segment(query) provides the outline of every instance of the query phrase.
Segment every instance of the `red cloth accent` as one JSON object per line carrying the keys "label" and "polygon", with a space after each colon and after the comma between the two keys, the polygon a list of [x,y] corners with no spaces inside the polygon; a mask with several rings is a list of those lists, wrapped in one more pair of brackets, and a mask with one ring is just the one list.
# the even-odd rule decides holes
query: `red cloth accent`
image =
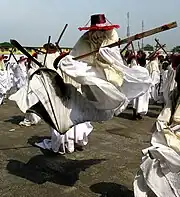
{"label": "red cloth accent", "polygon": [[161,54],[158,52],[157,51],[154,55],[152,51],[152,53],[153,55],[150,54],[149,59],[151,60],[156,58]]}
{"label": "red cloth accent", "polygon": [[70,52],[63,52],[59,54],[61,55],[59,56],[63,57],[70,54],[68,53]]}
{"label": "red cloth accent", "polygon": [[141,39],[140,35],[138,34],[135,35],[135,40],[140,39]]}
{"label": "red cloth accent", "polygon": [[32,52],[32,57],[38,58],[37,57],[37,53],[35,51],[33,54]]}
{"label": "red cloth accent", "polygon": [[172,54],[170,58],[171,60],[173,69],[177,70],[176,69],[179,64],[180,66],[180,54],[173,54],[173,56]]}
{"label": "red cloth accent", "polygon": [[23,62],[27,60],[27,57],[23,57],[19,59],[18,62],[19,63]]}
{"label": "red cloth accent", "polygon": [[111,25],[101,26],[93,25],[95,26],[85,27],[81,27],[77,28],[81,31],[84,30],[111,30],[115,28],[117,29],[121,27],[120,26],[115,24],[116,25]]}
{"label": "red cloth accent", "polygon": [[[37,59],[38,54],[35,52],[32,53],[32,57],[33,57]],[[27,62],[31,62],[31,58],[27,58]]]}
{"label": "red cloth accent", "polygon": [[4,59],[3,55],[0,56],[0,61]]}
{"label": "red cloth accent", "polygon": [[136,55],[134,53],[129,57],[132,59],[136,59]]}

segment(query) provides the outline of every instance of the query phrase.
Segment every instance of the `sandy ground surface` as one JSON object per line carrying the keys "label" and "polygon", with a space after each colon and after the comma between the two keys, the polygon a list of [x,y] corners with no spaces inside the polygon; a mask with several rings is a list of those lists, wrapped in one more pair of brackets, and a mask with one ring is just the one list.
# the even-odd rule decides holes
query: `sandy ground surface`
{"label": "sandy ground surface", "polygon": [[68,154],[64,156],[44,153],[39,149],[30,145],[29,143],[42,137],[50,135],[48,125],[43,122],[35,126],[25,128],[17,125],[24,116],[13,102],[6,101],[6,103],[0,106],[0,168],[0,197],[49,197],[92,197],[101,196],[116,197],[129,197],[133,196],[132,185],[134,177],[139,167],[141,160],[141,150],[149,146],[151,134],[151,128],[160,110],[160,106],[150,106],[150,110],[147,116],[142,121],[131,121],[131,109],[126,110],[120,117],[116,117],[112,120],[101,124],[94,124],[94,129],[89,139],[89,144],[85,147],[84,151],[77,151],[72,154]]}

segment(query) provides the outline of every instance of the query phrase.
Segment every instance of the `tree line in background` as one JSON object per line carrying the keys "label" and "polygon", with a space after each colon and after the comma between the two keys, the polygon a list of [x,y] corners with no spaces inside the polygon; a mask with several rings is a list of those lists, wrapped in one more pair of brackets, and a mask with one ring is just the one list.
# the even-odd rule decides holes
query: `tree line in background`
{"label": "tree line in background", "polygon": [[[148,44],[147,43],[143,49],[146,51],[154,51],[154,47],[152,45]],[[174,52],[180,53],[180,46],[176,46],[170,51],[174,53],[176,53]]]}

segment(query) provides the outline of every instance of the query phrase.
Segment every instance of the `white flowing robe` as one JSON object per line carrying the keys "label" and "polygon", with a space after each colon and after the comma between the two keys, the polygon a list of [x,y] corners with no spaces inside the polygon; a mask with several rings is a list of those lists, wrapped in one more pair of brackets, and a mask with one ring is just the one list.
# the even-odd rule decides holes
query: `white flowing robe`
{"label": "white flowing robe", "polygon": [[158,92],[159,86],[158,86],[160,82],[160,72],[158,63],[158,59],[157,58],[154,60],[149,62],[146,67],[148,70],[153,83],[152,87],[151,88],[151,92],[150,90],[151,97],[154,101],[158,101]]}
{"label": "white flowing robe", "polygon": [[[122,64],[122,60],[118,49],[101,48],[99,53],[103,59],[110,63],[105,64],[107,69],[111,64],[111,67],[119,72],[123,73],[123,83],[120,87],[113,78],[113,82],[108,82],[105,76],[101,75],[98,67],[90,66],[87,63],[74,61],[70,55],[62,59],[59,65],[62,71],[68,76],[83,86],[83,96],[74,88],[67,84],[66,85],[71,94],[70,100],[62,102],[62,98],[57,95],[55,87],[52,83],[54,79],[53,76],[58,74],[54,71],[50,73],[41,71],[43,73],[43,78],[38,74],[34,74],[30,81],[27,98],[25,97],[21,99],[21,102],[17,102],[18,105],[23,112],[25,112],[34,105],[37,103],[33,102],[30,102],[30,98],[34,96],[35,100],[40,100],[46,109],[58,131],[62,133],[68,130],[67,128],[87,120],[98,121],[106,120],[113,117],[113,110],[114,110],[128,104],[129,101],[146,93],[151,85],[151,80],[147,72],[134,68],[128,68]],[[49,98],[50,95],[52,105],[59,105],[58,107],[54,106],[54,110],[57,114],[58,119],[56,123],[53,115]],[[78,116],[73,113],[77,110],[81,113]],[[68,121],[61,120],[63,116]],[[78,102],[82,102],[81,106]],[[91,112],[86,110],[91,109]],[[59,108],[63,107],[60,111]],[[48,90],[49,97],[47,94]]]}
{"label": "white flowing robe", "polygon": [[[52,136],[57,139],[54,144],[61,144],[58,139],[60,135],[56,135],[58,130],[61,134],[66,132],[68,133],[61,138],[67,138],[64,136],[71,136],[72,140],[70,144],[76,142],[81,142],[81,144],[86,144],[87,136],[92,129],[91,125],[85,121],[95,121],[95,122],[108,120],[112,118],[116,110],[122,111],[129,102],[131,100],[142,95],[147,92],[151,84],[151,80],[148,73],[136,68],[128,68],[124,65],[118,48],[101,48],[97,54],[87,60],[87,63],[84,58],[83,61],[85,62],[73,60],[73,54],[68,55],[61,60],[58,65],[59,69],[56,71],[41,71],[41,74],[34,74],[31,79],[26,100],[21,100],[21,102],[16,102],[23,111],[27,111],[29,109],[39,101],[41,102],[52,121],[55,131]],[[65,82],[64,89],[70,92],[69,99],[62,98],[66,94],[59,96],[62,92],[61,86],[56,85],[55,77],[59,74]],[[82,131],[79,138],[74,137],[79,132],[75,132],[71,128],[77,124]],[[91,45],[87,39],[86,42],[86,48],[89,46],[90,53],[95,45]],[[85,137],[83,129],[79,124],[84,124],[88,130]],[[93,34],[91,38],[95,37],[95,42],[101,40],[96,38],[97,34]],[[53,151],[58,151],[58,147],[56,145]],[[80,52],[80,55],[85,54],[86,50]],[[33,96],[35,102],[26,102],[30,101]],[[76,89],[80,87],[82,89],[78,92]],[[66,77],[71,79],[68,83]],[[52,142],[49,147],[53,148]],[[108,35],[112,33],[115,31],[110,31]],[[71,152],[74,149],[68,148]],[[115,40],[118,41],[118,35]],[[108,41],[103,43],[109,44]],[[70,128],[71,132],[67,132]],[[87,35],[85,32],[85,39]],[[110,39],[111,43],[114,41]],[[69,82],[74,81],[73,83]]]}
{"label": "white flowing robe", "polygon": [[[37,97],[32,93],[31,89],[29,89],[29,76],[37,69],[32,68],[27,71],[27,69],[25,65],[23,64],[19,64],[21,65],[15,65],[16,67],[15,71],[13,73],[13,81],[15,84],[15,85],[19,90],[14,93],[10,95],[9,100],[11,100],[16,101],[17,105],[21,108],[19,109],[25,113],[25,115],[24,120],[19,123],[21,125],[26,126],[30,126],[33,124],[37,124],[41,119],[37,114],[31,113],[26,113],[27,105],[31,105],[37,103],[38,101]],[[29,97],[28,99],[27,94],[29,91]],[[24,108],[25,106],[25,110]]]}
{"label": "white flowing robe", "polygon": [[[64,135],[60,135],[55,129],[51,128],[52,135],[51,140],[45,139],[43,142],[36,144],[42,148],[51,149],[55,152],[65,153],[66,152],[72,153],[75,149],[75,144],[77,144],[81,146],[83,146],[87,145],[88,141],[88,136],[91,132],[93,129],[93,127],[90,122],[84,122],[86,123],[81,123],[73,127],[67,131]],[[98,38],[96,36],[101,36],[103,41],[102,46],[116,42],[118,37],[116,31],[112,30],[114,31],[106,31],[107,35],[103,34],[99,32],[100,35],[98,35],[98,32],[92,32],[95,34],[91,35],[86,35],[91,33],[88,33],[90,32],[85,33],[78,41],[70,53],[71,55],[76,56],[82,55],[82,54],[90,52],[94,50],[99,46],[91,44],[95,41],[91,41],[92,39],[95,40]],[[63,72],[59,70],[60,75],[62,76],[65,81],[74,85],[76,86],[81,93],[81,85],[70,78],[65,74],[67,72]],[[84,61],[92,64],[94,60],[94,56],[89,56],[88,58],[84,58]],[[53,62],[50,62],[49,58],[47,56],[47,65],[50,69]],[[79,69],[83,72],[83,66]],[[51,54],[51,58],[53,59],[53,57]],[[103,38],[108,38],[109,39],[105,39]]]}
{"label": "white flowing robe", "polygon": [[172,68],[171,64],[169,67],[168,65],[167,75],[164,76],[164,81],[162,89],[164,101],[165,105],[167,103],[170,95],[172,91],[173,91],[177,84],[176,83],[175,79],[176,71]]}
{"label": "white flowing robe", "polygon": [[[180,197],[180,136],[180,94],[178,99],[178,94],[177,90],[174,90],[165,107],[158,117],[156,124],[153,130],[154,132],[152,136],[151,142],[152,146],[148,148],[143,150],[142,164],[140,165],[140,169],[135,178],[134,183],[134,191],[135,197]],[[172,117],[173,109],[177,109]],[[167,124],[171,122],[170,126]]]}
{"label": "white flowing robe", "polygon": [[[150,94],[148,90],[144,95],[140,96],[137,98],[133,99],[132,106],[135,110],[136,108],[136,113],[138,113],[144,115],[148,112],[149,100]],[[136,60],[134,59],[133,59],[130,66],[131,68],[135,68],[135,67],[141,70],[144,70],[144,72],[147,72],[147,76],[149,74],[148,70],[145,68],[138,65],[137,64]]]}

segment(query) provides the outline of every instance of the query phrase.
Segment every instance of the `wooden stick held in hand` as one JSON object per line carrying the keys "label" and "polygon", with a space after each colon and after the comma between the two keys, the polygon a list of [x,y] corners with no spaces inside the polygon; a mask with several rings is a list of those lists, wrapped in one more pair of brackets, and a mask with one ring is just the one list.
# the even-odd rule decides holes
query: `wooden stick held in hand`
{"label": "wooden stick held in hand", "polygon": [[155,40],[157,44],[164,52],[167,56],[169,56],[167,52],[164,48],[163,45],[161,45],[158,39],[155,39]]}
{"label": "wooden stick held in hand", "polygon": [[59,37],[57,41],[58,42],[55,42],[56,47],[57,47],[60,52],[61,53],[62,53],[62,49],[60,48],[59,43],[68,25],[69,24],[66,24]]}
{"label": "wooden stick held in hand", "polygon": [[[129,37],[118,41],[109,45],[103,47],[111,47],[109,48],[113,47],[130,42],[141,39],[145,37],[147,37],[155,34],[161,32],[172,29],[173,28],[177,27],[177,23],[175,22],[171,22],[173,23],[166,24],[156,28],[140,33]],[[74,58],[74,60],[82,59],[83,58],[94,54],[95,53],[96,53],[100,50],[98,49],[94,51]]]}

